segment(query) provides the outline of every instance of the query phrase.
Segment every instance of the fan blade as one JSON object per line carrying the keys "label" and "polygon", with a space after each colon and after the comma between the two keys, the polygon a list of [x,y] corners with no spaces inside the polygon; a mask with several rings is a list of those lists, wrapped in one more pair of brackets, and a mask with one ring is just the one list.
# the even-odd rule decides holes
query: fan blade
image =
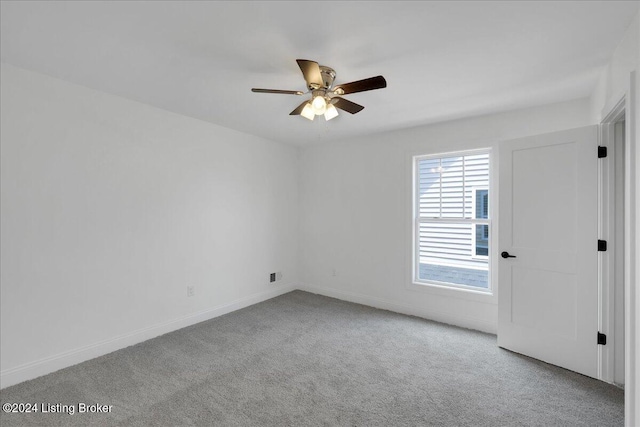
{"label": "fan blade", "polygon": [[308,102],[309,101],[304,101],[304,102],[291,112],[290,115],[300,115],[302,111]]}
{"label": "fan blade", "polygon": [[309,87],[316,89],[323,87],[323,81],[318,63],[314,61],[307,60],[301,59],[296,59],[297,62]]}
{"label": "fan blade", "polygon": [[385,88],[387,85],[386,81],[383,76],[377,76],[369,78],[339,85],[334,88],[333,92],[339,95],[354,93],[378,89]]}
{"label": "fan blade", "polygon": [[353,114],[355,114],[364,109],[364,106],[358,104],[339,97],[335,97],[330,101],[334,106],[347,112]]}
{"label": "fan blade", "polygon": [[300,91],[281,90],[269,89],[251,88],[252,92],[261,93],[266,93],[285,94],[298,95],[302,95],[305,93]]}

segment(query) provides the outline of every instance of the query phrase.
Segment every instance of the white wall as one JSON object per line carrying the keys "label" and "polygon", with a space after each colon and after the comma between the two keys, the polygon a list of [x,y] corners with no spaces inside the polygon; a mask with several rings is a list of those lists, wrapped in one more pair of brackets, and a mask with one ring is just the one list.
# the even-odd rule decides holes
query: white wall
{"label": "white wall", "polygon": [[612,54],[610,60],[603,69],[600,75],[597,83],[593,90],[591,97],[591,113],[594,123],[600,123],[604,117],[609,111],[626,93],[629,89],[629,83],[630,73],[637,69],[640,58],[640,15],[638,13],[625,32],[624,36]]}
{"label": "white wall", "polygon": [[461,291],[410,287],[411,231],[411,155],[431,154],[495,146],[498,141],[591,124],[588,99],[568,102],[468,119],[303,148],[300,161],[301,241],[301,267],[303,286],[306,290],[379,307],[434,319],[462,326],[493,332],[497,329],[497,296],[473,295]]}
{"label": "white wall", "polygon": [[603,71],[591,97],[591,114],[596,122],[601,122],[618,102],[625,96],[627,148],[626,153],[626,182],[628,182],[627,197],[630,207],[626,212],[628,233],[626,244],[625,273],[628,285],[625,289],[625,311],[628,318],[625,326],[625,424],[629,426],[640,425],[640,312],[640,289],[638,289],[638,265],[640,265],[640,238],[638,228],[640,221],[640,175],[637,168],[640,163],[640,150],[638,146],[640,137],[640,12],[627,29],[623,39],[616,48],[609,62]]}
{"label": "white wall", "polygon": [[[294,288],[297,281],[298,223],[297,148],[244,134],[3,64],[1,70],[1,307],[1,378],[3,387],[283,293]],[[277,285],[268,284],[268,273],[281,270],[285,278]],[[186,285],[195,285],[195,297],[187,298]]]}

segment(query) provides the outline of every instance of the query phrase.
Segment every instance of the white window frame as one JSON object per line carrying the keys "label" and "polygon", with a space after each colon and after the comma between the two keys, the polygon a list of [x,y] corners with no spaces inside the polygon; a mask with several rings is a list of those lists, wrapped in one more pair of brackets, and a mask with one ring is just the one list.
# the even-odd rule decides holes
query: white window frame
{"label": "white window frame", "polygon": [[[483,225],[476,222],[471,225],[472,241],[472,253],[471,258],[481,260],[488,260],[488,255],[478,255],[476,251],[477,247],[476,245],[477,239],[475,229],[475,225]],[[480,219],[476,217],[477,195],[477,191],[486,190],[489,192],[488,186],[480,186],[476,187],[472,187],[472,218]],[[491,219],[490,210],[490,206],[488,206],[488,218]],[[489,236],[491,235],[490,226],[489,227],[489,235],[487,239],[489,242],[490,240]],[[487,202],[489,205],[489,196]]]}
{"label": "white window frame", "polygon": [[[483,187],[489,190],[489,203],[491,199],[491,190],[493,174],[492,169],[492,151],[490,147],[481,149],[412,156],[412,187],[411,191],[413,220],[412,225],[412,265],[411,282],[415,286],[455,290],[478,294],[489,295],[494,294],[492,283],[492,262],[489,256],[480,256],[487,261],[488,281],[488,288],[484,289],[460,284],[419,279],[420,258],[420,240],[418,235],[421,223],[456,223],[468,224],[472,227],[478,224],[486,224],[489,228],[489,243],[492,239],[491,213],[489,209],[489,218],[485,219],[469,218],[439,218],[419,217],[419,199],[418,195],[419,179],[418,162],[422,160],[460,156],[469,156],[483,154],[488,154],[488,164],[489,186]],[[475,233],[472,232],[473,240],[475,244]],[[471,251],[475,252],[475,246]],[[481,187],[472,187],[476,189]],[[473,208],[475,212],[475,203]]]}

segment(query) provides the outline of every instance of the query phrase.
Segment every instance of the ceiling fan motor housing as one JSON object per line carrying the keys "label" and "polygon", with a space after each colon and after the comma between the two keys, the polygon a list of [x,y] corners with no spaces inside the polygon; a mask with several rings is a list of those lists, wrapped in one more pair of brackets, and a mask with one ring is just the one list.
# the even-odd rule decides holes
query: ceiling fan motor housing
{"label": "ceiling fan motor housing", "polygon": [[[322,76],[323,84],[324,89],[327,90],[333,85],[334,80],[336,76],[336,72],[331,68],[326,66],[319,66],[321,75]],[[309,87],[309,89],[314,89],[310,87]]]}

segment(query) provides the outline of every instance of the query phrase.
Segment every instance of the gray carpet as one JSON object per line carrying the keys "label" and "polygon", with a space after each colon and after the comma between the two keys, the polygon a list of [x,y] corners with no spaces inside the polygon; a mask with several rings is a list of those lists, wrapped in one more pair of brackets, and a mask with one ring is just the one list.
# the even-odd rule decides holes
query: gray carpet
{"label": "gray carpet", "polygon": [[431,425],[447,426],[592,425],[623,425],[623,392],[613,386],[497,348],[495,336],[454,327],[298,291],[160,337],[0,391],[1,402],[28,402],[75,405],[79,403],[114,405],[111,413],[101,414],[0,414],[2,426],[108,425],[123,426],[316,426],[408,426]]}

